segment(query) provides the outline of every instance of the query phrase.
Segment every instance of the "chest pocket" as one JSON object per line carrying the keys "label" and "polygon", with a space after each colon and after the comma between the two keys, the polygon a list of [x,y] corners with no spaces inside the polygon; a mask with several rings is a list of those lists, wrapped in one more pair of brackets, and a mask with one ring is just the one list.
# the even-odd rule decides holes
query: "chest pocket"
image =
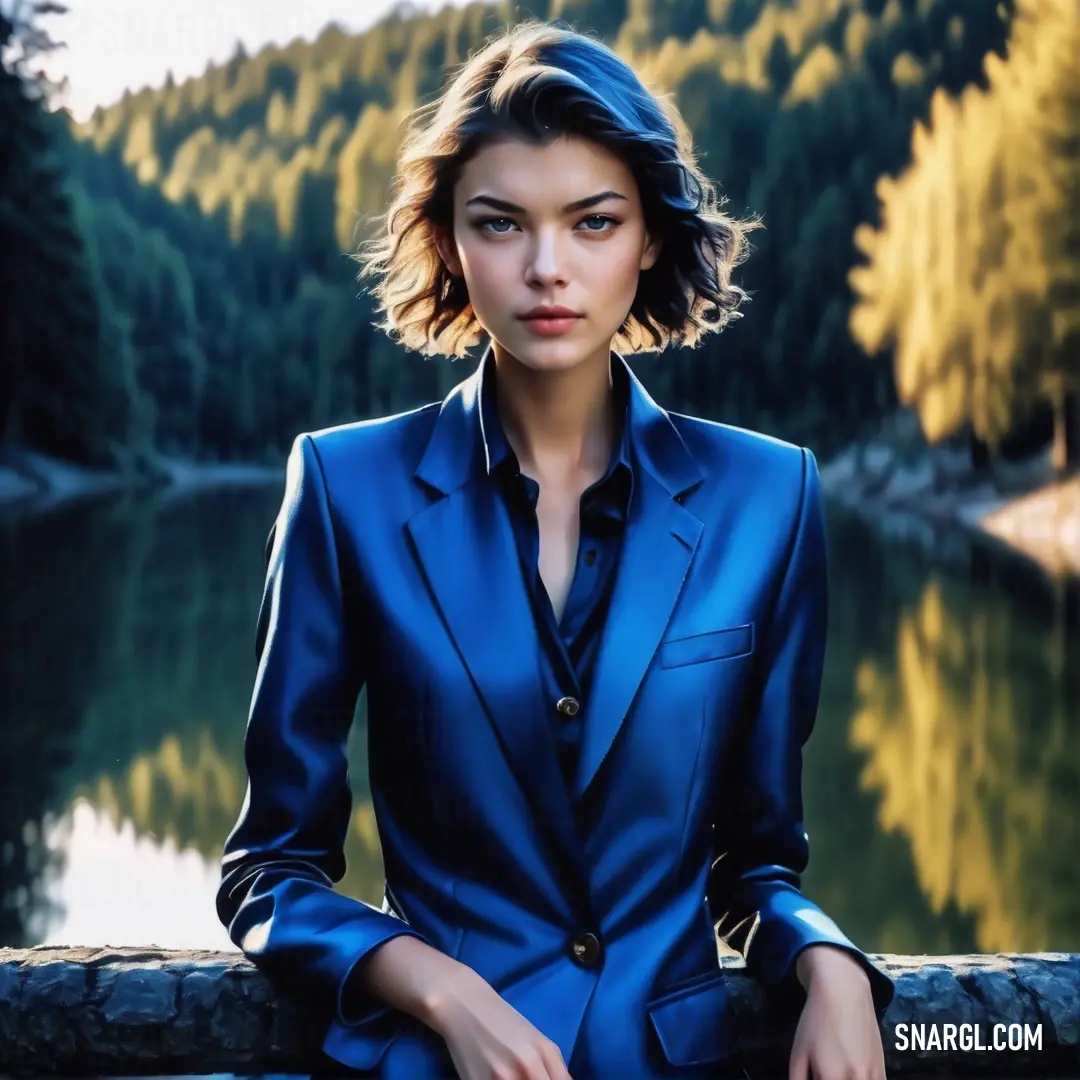
{"label": "chest pocket", "polygon": [[748,623],[743,625],[671,640],[662,643],[658,654],[661,667],[670,668],[749,655],[754,648],[754,623]]}

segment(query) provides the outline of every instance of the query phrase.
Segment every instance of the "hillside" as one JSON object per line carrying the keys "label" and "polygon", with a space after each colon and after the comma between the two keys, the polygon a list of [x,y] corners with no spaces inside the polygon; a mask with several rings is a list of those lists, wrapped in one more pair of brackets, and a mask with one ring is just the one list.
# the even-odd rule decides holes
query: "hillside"
{"label": "hillside", "polygon": [[[317,40],[235,57],[190,81],[142,90],[56,137],[69,171],[64,185],[100,321],[91,343],[94,378],[46,383],[69,400],[48,402],[39,382],[74,353],[24,355],[17,398],[4,435],[8,450],[22,444],[89,462],[112,460],[150,469],[157,455],[278,462],[296,431],[430,401],[463,375],[461,368],[411,357],[370,326],[372,307],[355,282],[356,264],[347,258],[385,204],[402,118],[438,91],[445,66],[459,62],[500,24],[499,6],[476,4],[419,17],[398,14],[359,36],[329,26]],[[1012,7],[975,0],[610,0],[552,0],[533,14],[597,30],[659,89],[672,92],[694,132],[705,169],[720,182],[733,212],[762,214],[765,224],[740,280],[754,295],[745,318],[698,350],[642,359],[637,368],[669,406],[760,428],[830,453],[896,405],[896,391],[887,352],[871,360],[849,333],[856,228],[878,222],[877,180],[900,172],[910,160],[912,124],[928,116],[932,95],[984,82],[984,56],[1004,52]],[[64,302],[42,284],[25,301],[45,323]],[[80,440],[63,439],[55,414],[87,415]]]}

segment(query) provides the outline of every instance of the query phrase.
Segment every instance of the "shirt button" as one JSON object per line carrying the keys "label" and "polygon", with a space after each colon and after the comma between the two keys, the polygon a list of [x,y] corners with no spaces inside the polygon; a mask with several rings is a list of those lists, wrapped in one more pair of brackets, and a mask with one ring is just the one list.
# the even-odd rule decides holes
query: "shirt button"
{"label": "shirt button", "polygon": [[598,937],[590,932],[583,932],[572,937],[570,945],[570,954],[575,963],[584,968],[591,968],[597,965],[601,956],[601,945]]}
{"label": "shirt button", "polygon": [[576,716],[580,709],[580,703],[576,698],[569,696],[564,696],[558,700],[556,707],[559,713],[565,716],[570,717]]}
{"label": "shirt button", "polygon": [[596,550],[591,549],[585,552],[584,559],[585,565],[590,567],[593,566],[596,560]]}

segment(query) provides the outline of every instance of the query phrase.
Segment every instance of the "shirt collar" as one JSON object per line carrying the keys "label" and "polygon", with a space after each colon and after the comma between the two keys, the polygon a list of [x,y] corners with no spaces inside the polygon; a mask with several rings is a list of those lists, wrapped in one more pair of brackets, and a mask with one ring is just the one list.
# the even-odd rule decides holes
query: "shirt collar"
{"label": "shirt collar", "polygon": [[[507,474],[516,476],[520,471],[519,463],[506,435],[498,414],[496,390],[496,367],[492,351],[488,348],[481,360],[480,381],[480,428],[487,473],[492,476]],[[617,402],[618,436],[612,457],[600,485],[605,484],[619,469],[624,469],[632,480],[633,476],[631,426],[628,422],[628,409],[630,394],[630,383],[627,369],[623,363],[611,363],[612,388]]]}
{"label": "shirt collar", "polygon": [[[433,413],[433,422],[414,472],[415,480],[429,490],[446,496],[467,484],[479,474],[487,475],[486,449],[482,436],[480,417],[481,362],[473,372],[452,389]],[[629,430],[629,443],[620,443],[632,451],[632,476],[636,487],[639,476],[646,473],[658,482],[671,498],[679,500],[703,483],[705,472],[683,438],[679,428],[687,419],[666,411],[655,402],[622,355],[612,352],[612,369],[620,368],[629,383],[629,399],[626,420]]]}

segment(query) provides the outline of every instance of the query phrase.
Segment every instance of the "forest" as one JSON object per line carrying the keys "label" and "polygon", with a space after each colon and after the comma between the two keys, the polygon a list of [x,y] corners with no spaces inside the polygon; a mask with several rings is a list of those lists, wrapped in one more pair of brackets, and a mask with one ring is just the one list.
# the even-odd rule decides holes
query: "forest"
{"label": "forest", "polygon": [[40,15],[64,6],[35,0],[0,19],[0,456],[30,449],[93,468],[152,476],[163,459],[280,463],[296,432],[400,410],[439,398],[468,372],[463,363],[421,359],[372,327],[374,309],[351,258],[385,207],[403,119],[438,94],[448,72],[508,21],[530,15],[594,32],[634,64],[650,87],[673,96],[695,136],[700,161],[737,213],[764,221],[737,280],[752,293],[745,317],[697,349],[642,355],[633,365],[664,405],[801,442],[825,457],[852,443],[897,408],[915,410],[928,440],[965,439],[982,458],[1049,447],[1060,470],[1080,462],[1080,10],[1075,0],[539,0],[530,6],[477,3],[420,16],[404,6],[361,35],[330,24],[317,39],[235,56],[196,78],[138,90],[81,124],[51,102],[54,91],[33,63],[56,44],[40,29]]}

